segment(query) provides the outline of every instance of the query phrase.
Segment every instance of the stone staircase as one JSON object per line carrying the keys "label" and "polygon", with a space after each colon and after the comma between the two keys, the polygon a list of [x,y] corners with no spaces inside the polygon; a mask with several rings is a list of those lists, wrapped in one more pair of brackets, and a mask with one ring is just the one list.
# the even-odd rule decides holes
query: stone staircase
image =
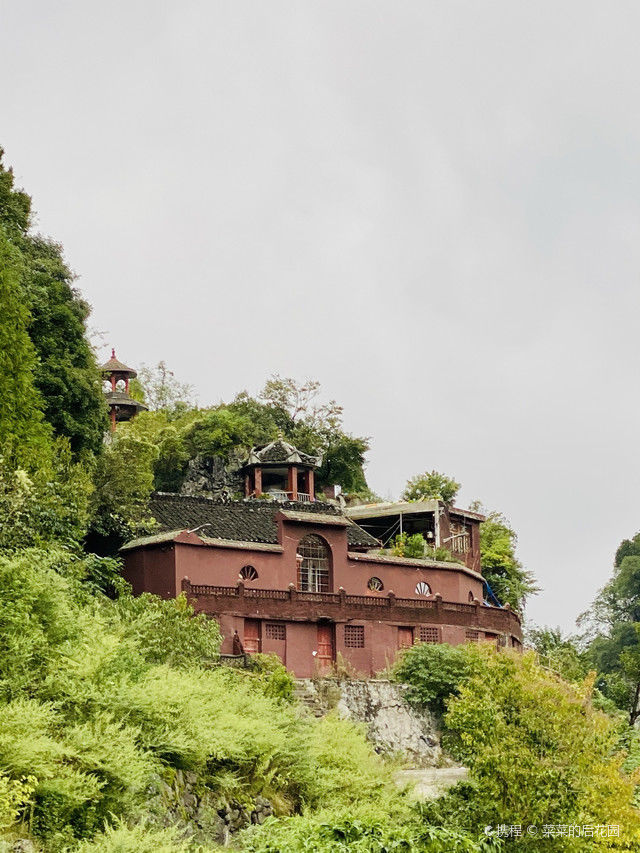
{"label": "stone staircase", "polygon": [[307,713],[317,717],[323,716],[324,711],[316,687],[311,679],[295,679],[294,684],[294,697],[300,704],[300,705]]}

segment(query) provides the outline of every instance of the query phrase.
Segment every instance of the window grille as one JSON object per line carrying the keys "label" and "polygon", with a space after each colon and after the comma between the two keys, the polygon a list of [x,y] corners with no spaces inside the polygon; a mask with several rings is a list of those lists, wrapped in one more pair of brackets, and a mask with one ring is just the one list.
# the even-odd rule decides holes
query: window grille
{"label": "window grille", "polygon": [[252,581],[258,579],[258,573],[254,566],[249,565],[245,565],[240,571],[239,575],[240,579],[248,581]]}
{"label": "window grille", "polygon": [[480,638],[479,631],[475,630],[467,629],[465,631],[465,640],[472,642],[478,642]]}
{"label": "window grille", "polygon": [[274,623],[267,623],[265,626],[265,635],[267,639],[277,640],[286,641],[286,627],[284,624]]}
{"label": "window grille", "polygon": [[309,592],[330,592],[330,555],[329,548],[319,536],[310,533],[300,541],[297,549],[300,557],[298,568],[298,590]]}
{"label": "window grille", "polygon": [[420,626],[419,631],[419,637],[421,642],[426,643],[439,643],[439,629],[435,627]]}
{"label": "window grille", "polygon": [[344,638],[345,642],[345,647],[350,648],[364,648],[365,644],[364,631],[364,626],[352,625],[346,625]]}
{"label": "window grille", "polygon": [[431,589],[428,583],[422,581],[417,583],[415,589],[415,595],[428,595],[431,593]]}
{"label": "window grille", "polygon": [[384,588],[383,583],[381,579],[377,577],[371,577],[369,580],[367,585],[369,590],[374,591],[382,591]]}

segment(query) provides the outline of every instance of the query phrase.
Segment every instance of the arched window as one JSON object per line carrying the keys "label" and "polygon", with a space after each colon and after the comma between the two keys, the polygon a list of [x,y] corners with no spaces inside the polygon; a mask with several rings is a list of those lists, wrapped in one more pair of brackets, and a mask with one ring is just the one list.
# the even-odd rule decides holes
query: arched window
{"label": "arched window", "polygon": [[240,579],[246,581],[255,581],[258,577],[258,573],[254,566],[250,565],[246,565],[240,570],[239,575]]}
{"label": "arched window", "polygon": [[469,591],[468,598],[469,602],[472,603],[474,602],[475,598],[473,591]]}
{"label": "arched window", "polygon": [[370,578],[367,585],[369,590],[374,591],[382,591],[384,587],[383,588],[383,583],[381,579],[375,576]]}
{"label": "arched window", "polygon": [[422,581],[417,583],[415,589],[415,595],[423,595],[425,596],[431,594],[431,589],[427,582]]}
{"label": "arched window", "polygon": [[298,543],[298,587],[299,591],[316,592],[329,592],[331,587],[330,568],[330,551],[323,539],[316,535],[310,533]]}

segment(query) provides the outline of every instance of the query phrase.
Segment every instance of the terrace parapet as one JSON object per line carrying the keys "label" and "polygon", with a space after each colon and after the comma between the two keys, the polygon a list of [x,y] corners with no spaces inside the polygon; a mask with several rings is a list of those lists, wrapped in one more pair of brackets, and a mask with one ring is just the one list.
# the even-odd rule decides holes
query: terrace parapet
{"label": "terrace parapet", "polygon": [[250,588],[241,582],[234,586],[221,586],[193,584],[185,577],[182,582],[182,589],[190,600],[196,611],[214,615],[224,613],[240,617],[309,622],[328,619],[337,622],[356,620],[373,620],[414,624],[454,625],[503,634],[507,633],[522,641],[521,623],[518,615],[507,606],[502,608],[485,605],[477,600],[472,603],[446,602],[439,595],[422,599],[397,598],[391,590],[387,595],[348,595],[343,588],[334,593],[301,592],[292,585],[284,590]]}

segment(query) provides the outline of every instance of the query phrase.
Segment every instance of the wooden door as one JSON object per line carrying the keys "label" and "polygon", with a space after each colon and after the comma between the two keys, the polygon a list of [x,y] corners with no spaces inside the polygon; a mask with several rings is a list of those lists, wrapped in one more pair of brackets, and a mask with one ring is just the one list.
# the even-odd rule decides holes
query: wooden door
{"label": "wooden door", "polygon": [[409,627],[398,627],[398,648],[402,649],[403,648],[411,647],[413,644],[413,629]]}
{"label": "wooden door", "polygon": [[329,624],[318,624],[317,635],[318,666],[321,672],[325,672],[332,667],[334,656],[333,629],[333,625]]}
{"label": "wooden door", "polygon": [[247,653],[259,653],[261,650],[261,646],[260,629],[261,625],[259,620],[245,619],[244,622],[244,638],[243,642],[245,651]]}

